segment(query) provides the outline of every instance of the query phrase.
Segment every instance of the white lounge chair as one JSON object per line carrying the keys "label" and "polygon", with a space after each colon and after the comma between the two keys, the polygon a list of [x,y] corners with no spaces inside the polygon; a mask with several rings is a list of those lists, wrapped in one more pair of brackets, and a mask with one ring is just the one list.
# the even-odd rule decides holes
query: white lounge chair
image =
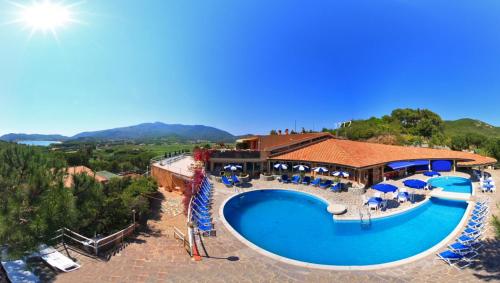
{"label": "white lounge chair", "polygon": [[65,256],[55,249],[51,247],[48,247],[43,244],[40,248],[39,255],[47,264],[64,272],[70,272],[79,269],[81,266],[69,258]]}
{"label": "white lounge chair", "polygon": [[40,282],[40,279],[32,272],[27,269],[26,263],[22,260],[17,260],[13,261],[2,261],[1,263],[10,281],[14,283],[31,283],[35,282],[36,283]]}

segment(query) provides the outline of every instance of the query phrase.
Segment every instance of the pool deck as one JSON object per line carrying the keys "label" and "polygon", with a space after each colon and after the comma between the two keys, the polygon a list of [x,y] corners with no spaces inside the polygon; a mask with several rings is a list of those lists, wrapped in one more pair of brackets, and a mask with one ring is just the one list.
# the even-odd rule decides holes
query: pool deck
{"label": "pool deck", "polygon": [[[59,282],[476,282],[487,281],[494,282],[500,280],[500,241],[492,238],[492,228],[488,232],[488,238],[484,240],[485,245],[478,258],[471,266],[463,270],[459,270],[437,260],[434,254],[401,266],[368,271],[333,271],[301,267],[285,263],[265,256],[253,250],[233,236],[219,220],[219,209],[223,201],[235,194],[235,189],[229,189],[220,184],[215,184],[214,205],[213,214],[217,231],[217,237],[203,238],[202,260],[198,262],[192,261],[188,256],[182,246],[173,236],[172,223],[183,223],[177,218],[160,214],[148,223],[151,232],[141,234],[108,261],[97,260],[70,252],[82,265],[81,269],[71,273],[57,274],[48,269],[43,271],[47,280]],[[353,197],[346,193],[334,193],[311,188],[256,180],[241,190],[245,191],[255,189],[279,187],[311,192],[329,200],[354,206],[361,201],[359,196]],[[477,192],[476,197],[489,196],[493,202],[500,203],[500,196],[498,192],[494,194]],[[500,170],[492,171],[497,185],[500,181]],[[493,212],[498,215],[500,211],[495,205],[491,205]],[[391,211],[398,211],[406,207],[396,207]],[[455,176],[461,176],[461,173],[451,173]],[[373,212],[378,215],[384,212]]]}

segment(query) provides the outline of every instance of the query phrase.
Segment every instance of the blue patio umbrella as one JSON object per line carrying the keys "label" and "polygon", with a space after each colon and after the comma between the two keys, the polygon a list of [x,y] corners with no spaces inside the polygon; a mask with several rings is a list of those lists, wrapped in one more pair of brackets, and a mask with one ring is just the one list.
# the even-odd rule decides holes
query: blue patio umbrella
{"label": "blue patio umbrella", "polygon": [[273,166],[274,168],[279,170],[279,171],[281,175],[282,170],[287,170],[288,168],[288,166],[286,164],[282,163],[278,163]]}
{"label": "blue patio umbrella", "polygon": [[394,192],[398,190],[398,187],[395,186],[390,184],[380,183],[372,186],[373,189],[381,192],[385,194],[386,193],[390,192]]}
{"label": "blue patio umbrella", "polygon": [[243,169],[242,168],[242,166],[240,165],[229,164],[229,165],[224,166],[224,169],[227,170],[235,171]]}
{"label": "blue patio umbrella", "polygon": [[288,168],[288,166],[286,164],[282,163],[278,163],[274,165],[274,168],[280,170],[280,171],[283,170],[287,170]]}
{"label": "blue patio umbrella", "polygon": [[421,180],[415,179],[411,179],[403,181],[403,184],[408,187],[416,189],[424,189],[427,184],[426,182]]}
{"label": "blue patio umbrella", "polygon": [[[390,192],[392,193],[398,190],[398,187],[395,186],[390,184],[380,183],[375,185],[374,186],[373,184],[372,189],[374,189],[385,194]],[[368,201],[374,201],[378,203],[383,200],[381,200],[376,198],[372,198]],[[384,202],[386,206],[387,204],[387,200],[385,200]]]}
{"label": "blue patio umbrella", "polygon": [[344,171],[336,171],[331,174],[336,177],[341,177],[345,178],[349,177],[349,173]]}
{"label": "blue patio umbrella", "polygon": [[311,169],[313,170],[313,171],[317,173],[323,173],[328,172],[328,169],[324,167],[316,167]]}
{"label": "blue patio umbrella", "polygon": [[305,165],[297,165],[292,167],[297,170],[302,172],[305,171],[309,170],[309,167]]}
{"label": "blue patio umbrella", "polygon": [[437,176],[441,176],[442,175],[438,172],[434,171],[427,171],[422,174],[429,177]]}
{"label": "blue patio umbrella", "polygon": [[[403,182],[404,185],[410,188],[417,189],[422,189],[426,187],[427,183],[424,181],[416,179],[410,179],[408,180],[403,181]],[[412,202],[414,202],[414,194],[412,194],[411,197]]]}

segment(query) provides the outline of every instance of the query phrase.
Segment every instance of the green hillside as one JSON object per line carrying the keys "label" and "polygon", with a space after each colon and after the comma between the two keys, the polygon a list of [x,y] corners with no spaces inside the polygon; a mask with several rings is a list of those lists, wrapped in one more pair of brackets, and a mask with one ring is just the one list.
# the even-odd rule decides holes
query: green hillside
{"label": "green hillside", "polygon": [[453,136],[469,134],[476,134],[491,138],[500,138],[500,127],[496,127],[488,124],[484,122],[477,120],[465,118],[466,119],[462,119],[451,121],[444,121],[444,130],[445,134],[449,136]]}

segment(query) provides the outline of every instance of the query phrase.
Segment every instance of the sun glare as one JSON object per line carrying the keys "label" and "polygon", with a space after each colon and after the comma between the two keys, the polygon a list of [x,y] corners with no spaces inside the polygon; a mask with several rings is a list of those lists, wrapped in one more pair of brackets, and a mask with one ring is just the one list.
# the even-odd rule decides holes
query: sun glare
{"label": "sun glare", "polygon": [[67,24],[71,19],[71,14],[68,8],[59,4],[46,1],[39,3],[35,3],[30,6],[25,7],[21,15],[22,22],[29,28],[36,30],[40,30],[45,32],[50,30],[54,30]]}
{"label": "sun glare", "polygon": [[67,4],[61,1],[40,0],[38,1],[34,1],[29,4],[22,4],[14,2],[10,2],[14,5],[19,8],[17,17],[14,22],[20,23],[31,32],[30,36],[38,32],[45,33],[51,32],[57,40],[57,31],[65,27],[72,22],[78,22],[75,18],[73,8],[80,3]]}

